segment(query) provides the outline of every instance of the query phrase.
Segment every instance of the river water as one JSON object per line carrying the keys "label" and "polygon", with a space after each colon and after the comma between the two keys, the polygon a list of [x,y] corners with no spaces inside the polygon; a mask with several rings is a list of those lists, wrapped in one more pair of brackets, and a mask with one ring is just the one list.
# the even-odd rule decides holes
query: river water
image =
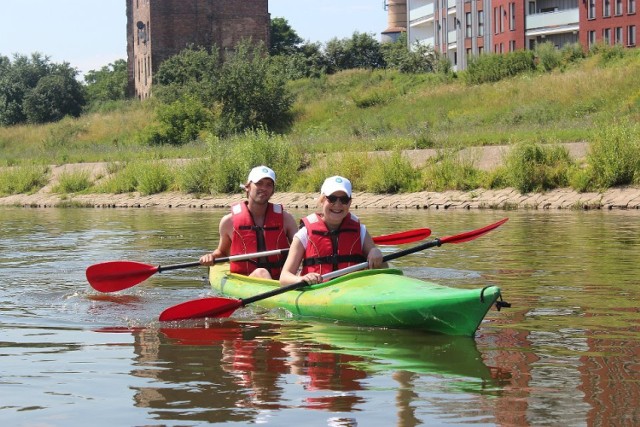
{"label": "river water", "polygon": [[[361,328],[289,318],[285,313],[250,307],[239,310],[229,319],[160,324],[156,316],[170,305],[210,294],[203,267],[163,272],[130,289],[113,294],[101,294],[91,288],[85,278],[86,267],[102,261],[133,260],[161,266],[193,261],[216,245],[217,225],[223,210],[89,209],[46,209],[0,208],[0,420],[6,426],[199,426],[219,423],[322,426],[399,426],[438,425],[527,426],[640,425],[640,211],[512,211],[362,210],[357,212],[374,236],[428,226],[437,238],[481,227],[507,216],[510,220],[498,229],[469,243],[451,244],[398,259],[393,263],[407,274],[455,287],[500,286],[511,308],[490,311],[473,338],[455,338],[405,331]],[[298,218],[308,212],[293,211]]]}

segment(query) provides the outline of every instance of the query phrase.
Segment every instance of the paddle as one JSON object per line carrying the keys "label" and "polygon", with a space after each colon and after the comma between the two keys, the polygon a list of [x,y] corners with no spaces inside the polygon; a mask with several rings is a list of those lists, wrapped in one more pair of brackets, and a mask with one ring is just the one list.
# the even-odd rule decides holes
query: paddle
{"label": "paddle", "polygon": [[[202,298],[181,303],[165,309],[159,317],[159,321],[170,321],[211,317],[228,317],[237,309],[251,303],[290,291],[308,286],[304,280],[296,283],[285,286],[251,297],[243,299],[233,299],[221,297],[212,297]],[[509,218],[505,218],[497,222],[478,229],[438,239],[384,256],[382,261],[387,262],[410,254],[447,243],[452,243],[456,244],[473,240],[503,224]],[[322,276],[323,281],[328,280],[352,272],[364,269],[369,265],[366,261],[343,269],[331,272]]]}
{"label": "paddle", "polygon": [[[93,265],[87,268],[86,273],[87,280],[93,288],[101,292],[113,292],[127,289],[140,283],[156,273],[172,270],[193,267],[203,265],[198,262],[194,262],[165,266],[155,266],[133,261],[111,261]],[[431,230],[427,228],[421,228],[402,232],[379,236],[373,238],[374,242],[381,245],[393,245],[409,243],[427,238],[431,234]],[[278,249],[269,251],[218,258],[214,260],[214,264],[238,261],[287,253],[289,249]]]}

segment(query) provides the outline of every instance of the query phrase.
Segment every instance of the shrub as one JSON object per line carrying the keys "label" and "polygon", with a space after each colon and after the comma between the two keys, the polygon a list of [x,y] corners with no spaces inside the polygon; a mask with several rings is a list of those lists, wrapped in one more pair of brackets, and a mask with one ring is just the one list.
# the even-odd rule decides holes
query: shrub
{"label": "shrub", "polygon": [[185,97],[167,105],[160,105],[157,110],[157,116],[158,124],[150,126],[142,130],[138,137],[142,143],[149,145],[159,145],[163,144],[176,145],[184,145],[198,138],[200,133],[211,121],[212,117],[212,113],[203,105],[201,101],[193,97]]}
{"label": "shrub", "polygon": [[58,179],[58,184],[54,187],[53,191],[61,193],[75,193],[83,191],[91,187],[92,183],[89,172],[85,170],[79,170],[81,171],[63,172]]}
{"label": "shrub", "polygon": [[587,159],[592,178],[592,182],[595,187],[601,189],[615,186],[626,185],[640,181],[640,128],[637,124],[633,125],[627,122],[618,122],[605,126],[599,127],[593,140],[590,144]]}
{"label": "shrub", "polygon": [[566,148],[558,145],[545,145],[533,143],[521,143],[514,146],[506,157],[506,177],[509,184],[523,193],[534,191],[541,191],[561,187],[566,187],[568,183],[568,172],[573,163]]}
{"label": "shrub", "polygon": [[48,168],[44,166],[30,166],[11,167],[0,172],[0,194],[9,195],[14,194],[31,193],[35,192],[45,186],[47,182]]}
{"label": "shrub", "polygon": [[411,165],[409,161],[403,157],[400,151],[395,151],[389,156],[377,157],[372,160],[371,164],[365,171],[363,179],[365,191],[375,193],[393,193],[414,191],[417,187],[417,182],[419,174]]}
{"label": "shrub", "polygon": [[441,151],[422,171],[422,189],[432,191],[459,190],[465,191],[481,187],[484,177],[484,173],[478,169],[474,167],[473,162],[469,160],[461,158],[455,149],[449,151]]}
{"label": "shrub", "polygon": [[548,41],[542,43],[536,44],[534,54],[538,61],[538,67],[547,72],[552,70],[560,66],[562,61],[562,54],[555,46],[552,42]]}
{"label": "shrub", "polygon": [[516,51],[505,54],[486,54],[471,58],[465,76],[467,83],[472,84],[478,84],[490,82],[494,82],[525,72],[535,70],[534,55],[532,51]]}

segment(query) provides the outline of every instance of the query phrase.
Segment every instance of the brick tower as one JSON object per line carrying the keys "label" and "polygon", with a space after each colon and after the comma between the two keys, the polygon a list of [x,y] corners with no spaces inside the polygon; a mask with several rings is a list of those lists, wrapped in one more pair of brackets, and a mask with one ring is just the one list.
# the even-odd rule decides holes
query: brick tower
{"label": "brick tower", "polygon": [[128,88],[130,96],[142,99],[150,97],[153,74],[162,62],[190,45],[209,47],[215,45],[222,51],[232,49],[241,39],[250,37],[255,41],[269,42],[270,16],[268,10],[268,0],[126,0],[127,26]]}

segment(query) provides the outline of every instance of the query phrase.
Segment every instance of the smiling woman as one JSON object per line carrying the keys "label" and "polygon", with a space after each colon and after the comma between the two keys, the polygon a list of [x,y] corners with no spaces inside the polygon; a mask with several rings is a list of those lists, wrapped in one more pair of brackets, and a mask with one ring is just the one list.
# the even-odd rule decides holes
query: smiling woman
{"label": "smiling woman", "polygon": [[[301,220],[302,226],[294,237],[289,254],[280,277],[280,284],[287,285],[301,281],[313,284],[322,282],[322,275],[334,271],[367,261],[369,268],[379,268],[384,266],[382,253],[377,247],[365,227],[354,214],[350,213],[352,198],[352,185],[348,179],[340,176],[333,176],[324,180],[319,200],[320,212],[312,214]],[[296,274],[302,263],[301,275]]]}

